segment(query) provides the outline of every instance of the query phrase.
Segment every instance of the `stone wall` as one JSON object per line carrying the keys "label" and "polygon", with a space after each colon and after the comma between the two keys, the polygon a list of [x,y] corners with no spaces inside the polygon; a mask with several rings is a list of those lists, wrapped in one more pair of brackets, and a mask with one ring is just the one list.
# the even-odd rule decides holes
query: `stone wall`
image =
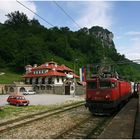
{"label": "stone wall", "polygon": [[[7,84],[3,85],[3,87],[4,91],[3,89],[4,93],[2,94],[6,94],[17,93],[21,93],[26,90],[32,90],[32,88],[33,90],[32,85],[28,85],[21,83],[16,83],[12,84]],[[2,93],[1,91],[0,94]]]}
{"label": "stone wall", "polygon": [[65,89],[64,86],[52,86],[48,87],[47,88],[45,87],[44,89],[39,87],[39,88],[35,90],[37,93],[38,94],[54,94],[63,95],[65,93],[64,90]]}
{"label": "stone wall", "polygon": [[0,84],[0,94],[6,94],[5,85],[6,84]]}
{"label": "stone wall", "polygon": [[76,85],[76,92],[75,90],[76,95],[85,95],[86,91],[86,87],[81,85]]}
{"label": "stone wall", "polygon": [[[54,94],[63,95],[67,94],[67,95],[69,94],[65,93],[65,86],[64,85],[60,86],[56,86],[52,85],[52,87],[51,85],[48,89],[45,85],[44,88],[38,87],[39,88],[35,88],[36,93],[39,94]],[[76,88],[75,95],[81,95],[85,94],[85,87],[80,85],[76,85]]]}
{"label": "stone wall", "polygon": [[[48,85],[48,87],[45,86],[44,88],[42,87],[40,87],[36,89],[35,90],[37,94],[54,94],[63,95],[67,94],[65,92],[65,87],[64,85],[60,86]],[[20,88],[23,87],[27,90],[27,89],[30,90],[35,88],[31,86],[33,85],[18,84],[10,84],[4,85],[6,84],[0,84],[0,94],[8,94],[13,92],[11,91],[10,90],[11,88],[15,89],[12,91],[15,92],[19,93],[20,92]],[[75,95],[84,95],[85,93],[85,87],[80,85],[76,85]]]}

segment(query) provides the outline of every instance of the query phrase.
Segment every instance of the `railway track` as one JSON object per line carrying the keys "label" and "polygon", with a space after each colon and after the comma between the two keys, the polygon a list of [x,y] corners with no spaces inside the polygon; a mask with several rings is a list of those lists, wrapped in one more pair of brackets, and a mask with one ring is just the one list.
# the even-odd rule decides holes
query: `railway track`
{"label": "railway track", "polygon": [[83,120],[74,126],[67,130],[62,132],[58,135],[53,137],[53,138],[58,139],[86,139],[97,138],[103,130],[106,125],[113,117],[114,116],[110,117],[105,116],[107,117],[105,117],[101,116],[103,117],[95,116],[91,116],[89,117],[84,120]]}
{"label": "railway track", "polygon": [[49,110],[33,114],[25,116],[12,120],[10,120],[6,122],[0,123],[0,133],[10,130],[10,129],[20,127],[26,124],[29,124],[30,123],[44,118],[47,117],[58,114],[62,112],[64,112],[72,109],[75,108],[79,107],[84,105],[84,102],[79,102],[71,105],[69,105],[62,107],[51,110]]}

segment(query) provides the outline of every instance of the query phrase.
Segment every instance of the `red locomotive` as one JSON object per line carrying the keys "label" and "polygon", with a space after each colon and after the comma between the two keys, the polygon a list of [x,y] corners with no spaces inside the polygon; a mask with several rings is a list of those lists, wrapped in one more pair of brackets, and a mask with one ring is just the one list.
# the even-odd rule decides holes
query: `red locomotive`
{"label": "red locomotive", "polygon": [[[128,82],[120,79],[111,75],[110,76],[102,77],[94,77],[87,80],[85,81],[87,82],[86,87],[86,102],[85,106],[90,109],[88,110],[94,114],[110,114],[119,109],[122,105],[124,103],[129,100],[129,99],[134,93],[137,94],[138,92],[138,84],[134,83]],[[133,88],[133,93],[132,91]]]}

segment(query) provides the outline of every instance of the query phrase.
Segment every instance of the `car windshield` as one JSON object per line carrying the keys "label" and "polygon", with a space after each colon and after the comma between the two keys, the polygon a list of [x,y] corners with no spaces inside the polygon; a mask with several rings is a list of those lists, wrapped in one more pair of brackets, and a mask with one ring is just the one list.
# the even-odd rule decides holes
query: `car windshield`
{"label": "car windshield", "polygon": [[25,100],[25,97],[19,96],[17,97],[16,98],[16,99],[21,100]]}

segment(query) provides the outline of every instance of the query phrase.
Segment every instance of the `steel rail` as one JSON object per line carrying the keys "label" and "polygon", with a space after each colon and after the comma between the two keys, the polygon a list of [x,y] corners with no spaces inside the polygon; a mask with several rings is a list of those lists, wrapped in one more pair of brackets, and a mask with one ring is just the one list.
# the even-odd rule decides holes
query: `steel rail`
{"label": "steel rail", "polygon": [[[91,116],[87,118],[74,125],[74,126],[66,130],[65,130],[59,134],[53,137],[53,139],[73,139],[71,138],[78,139],[84,139],[95,138],[100,134],[103,129],[110,120],[111,118],[112,120],[113,116],[107,117],[106,117]],[[98,131],[98,135],[97,134]],[[100,130],[100,133],[99,132]]]}
{"label": "steel rail", "polygon": [[60,113],[63,112],[70,110],[74,108],[76,108],[84,105],[86,103],[82,102],[79,102],[81,103],[78,103],[66,106],[51,110],[46,111],[33,114],[22,117],[12,120],[10,120],[6,122],[1,123],[0,126],[0,133],[5,132],[3,131],[7,131],[13,128],[21,127],[23,125],[36,121],[42,119],[46,117],[52,116]]}

